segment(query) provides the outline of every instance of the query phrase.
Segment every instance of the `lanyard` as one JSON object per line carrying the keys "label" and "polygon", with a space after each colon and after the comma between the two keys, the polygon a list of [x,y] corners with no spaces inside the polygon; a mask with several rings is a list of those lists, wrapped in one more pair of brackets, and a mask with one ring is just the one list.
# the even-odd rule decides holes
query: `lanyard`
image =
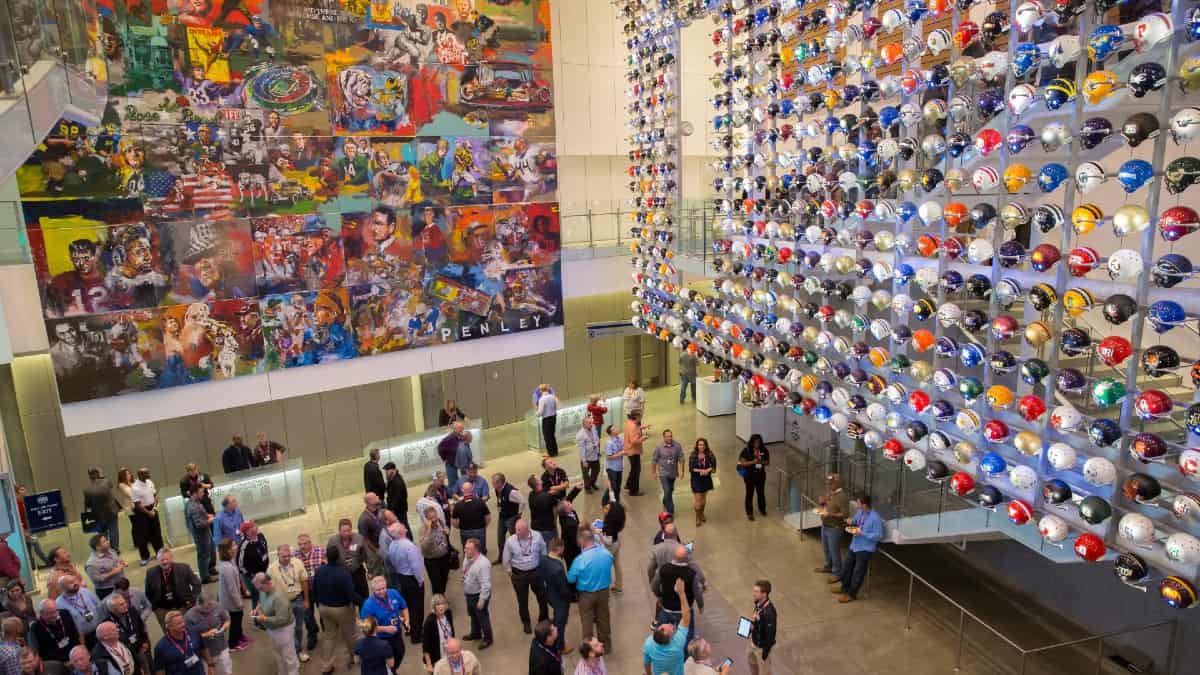
{"label": "lanyard", "polygon": [[189,656],[188,652],[191,651],[190,638],[185,630],[185,633],[183,645],[181,645],[167,633],[166,637],[185,659]]}
{"label": "lanyard", "polygon": [[61,638],[66,636],[65,627],[61,621],[61,619],[53,625],[39,619],[39,623],[54,637],[56,641]]}
{"label": "lanyard", "polygon": [[86,612],[90,610],[89,603],[85,600],[81,601],[80,599],[81,593],[76,593],[73,597],[61,596],[72,606],[82,612]]}
{"label": "lanyard", "polygon": [[553,657],[555,661],[561,664],[562,660],[562,656],[555,652],[549,649],[539,642],[538,645],[542,650]]}

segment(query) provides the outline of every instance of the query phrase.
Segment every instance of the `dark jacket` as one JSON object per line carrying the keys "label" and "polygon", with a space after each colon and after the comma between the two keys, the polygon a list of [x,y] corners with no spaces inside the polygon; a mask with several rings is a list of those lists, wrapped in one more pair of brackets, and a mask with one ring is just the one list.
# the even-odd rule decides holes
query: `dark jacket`
{"label": "dark jacket", "polygon": [[618,502],[613,502],[609,505],[609,509],[603,518],[603,527],[602,531],[605,536],[609,537],[614,541],[618,541],[620,532],[624,529],[626,522],[626,514],[623,505]]}
{"label": "dark jacket", "polygon": [[557,560],[548,556],[543,556],[539,564],[538,571],[539,576],[546,586],[548,603],[558,612],[566,609],[574,596],[573,588],[567,579],[567,568],[561,560]]}
{"label": "dark jacket", "polygon": [[439,410],[439,426],[445,427],[450,425],[456,421],[465,421],[465,414],[460,409],[456,409],[455,413],[452,417],[445,409]]}
{"label": "dark jacket", "polygon": [[[422,653],[430,656],[431,662],[435,664],[443,658],[437,624],[436,614],[432,612],[424,620],[422,628]],[[452,636],[456,635],[452,611],[447,609],[446,616]]]}
{"label": "dark jacket", "polygon": [[557,496],[550,493],[545,490],[530,493],[527,499],[530,511],[530,527],[536,531],[556,530],[555,515],[555,510],[558,500]]}
{"label": "dark jacket", "polygon": [[391,511],[403,522],[407,522],[408,496],[406,484],[401,474],[397,471],[393,477],[386,482],[386,497],[385,501],[387,508]]}
{"label": "dark jacket", "polygon": [[563,667],[561,657],[557,658],[546,648],[540,645],[534,640],[531,644],[529,662],[529,675],[562,675],[563,671]]}
{"label": "dark jacket", "polygon": [[228,474],[253,468],[257,466],[257,459],[252,453],[250,448],[244,444],[238,445],[231,444],[224,451],[222,457],[222,464],[224,473]]}
{"label": "dark jacket", "polygon": [[753,645],[763,650],[763,659],[769,658],[770,652],[776,642],[777,615],[775,605],[768,601],[767,605],[759,610],[758,620],[753,623],[751,630],[750,638]]}
{"label": "dark jacket", "polygon": [[375,461],[368,460],[364,465],[363,472],[364,492],[371,492],[376,494],[381,501],[386,499],[386,483],[380,465]]}
{"label": "dark jacket", "polygon": [[439,456],[445,464],[453,464],[457,454],[458,446],[461,440],[455,432],[452,431],[440,441],[437,447],[437,451]]}
{"label": "dark jacket", "polygon": [[[104,644],[98,642],[91,651],[91,656],[92,662],[99,674],[114,673],[122,673],[121,668]],[[132,662],[134,675],[143,675],[138,668],[138,662],[136,658],[136,654],[131,649]]]}
{"label": "dark jacket", "polygon": [[[69,653],[72,648],[81,644],[80,637],[70,612],[64,609],[59,609],[59,623],[48,626],[39,619],[33,623],[30,629],[38,654],[43,660],[67,662],[69,658]],[[60,647],[58,643],[64,636],[67,640],[67,645]]]}
{"label": "dark jacket", "polygon": [[112,493],[112,483],[101,479],[92,480],[84,490],[84,499],[85,509],[91,512],[97,522],[107,524],[112,523],[117,519],[120,507]]}
{"label": "dark jacket", "polygon": [[[145,593],[152,606],[156,609],[179,609],[192,605],[201,589],[201,581],[188,564],[173,562],[170,578],[171,583],[169,587],[165,586],[161,565],[157,565],[147,570],[145,581]],[[168,600],[167,593],[173,593],[173,597]]]}
{"label": "dark jacket", "polygon": [[237,565],[242,574],[252,576],[259,572],[266,572],[270,562],[270,549],[265,535],[260,532],[256,541],[246,541],[238,548],[237,559]]}
{"label": "dark jacket", "polygon": [[562,538],[564,545],[563,557],[569,566],[580,553],[580,548],[577,540],[577,536],[579,527],[579,517],[577,512],[567,513],[559,512],[560,537]]}
{"label": "dark jacket", "polygon": [[130,607],[124,616],[119,617],[108,612],[107,620],[116,624],[118,628],[120,639],[131,651],[137,654],[149,643],[149,636],[144,623],[138,611]]}

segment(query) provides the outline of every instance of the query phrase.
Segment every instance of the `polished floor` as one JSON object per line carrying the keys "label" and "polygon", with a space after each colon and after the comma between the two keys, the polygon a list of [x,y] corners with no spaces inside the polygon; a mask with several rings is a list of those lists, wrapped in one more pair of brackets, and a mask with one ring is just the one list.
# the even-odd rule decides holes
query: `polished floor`
{"label": "polished floor", "polygon": [[[708,577],[706,612],[697,618],[699,634],[714,643],[714,661],[733,656],[736,674],[749,672],[745,659],[746,642],[735,635],[736,618],[752,609],[751,588],[756,579],[769,579],[774,586],[773,600],[779,613],[779,641],[774,658],[774,675],[877,673],[950,673],[959,658],[962,673],[994,673],[969,647],[959,656],[954,635],[928,613],[913,611],[909,631],[905,629],[907,579],[879,563],[859,601],[846,605],[838,604],[822,576],[811,571],[822,562],[818,539],[803,536],[784,525],[779,508],[779,473],[770,474],[767,492],[769,516],[748,523],[742,508],[742,485],[734,470],[734,459],[741,446],[734,436],[733,417],[708,418],[696,412],[691,402],[680,406],[675,388],[649,392],[646,420],[655,435],[669,428],[688,450],[697,436],[706,436],[718,456],[718,487],[710,496],[707,525],[697,528],[692,524],[691,495],[684,480],[678,486],[676,500],[684,540],[695,540],[695,556]],[[646,466],[643,472],[645,496],[626,499],[630,520],[623,537],[624,593],[612,598],[614,643],[607,661],[610,674],[642,674],[641,649],[655,605],[645,572],[661,496]],[[525,673],[530,642],[517,619],[514,593],[501,567],[494,567],[492,616],[496,634],[495,645],[479,655],[485,673],[516,674]],[[273,546],[306,532],[323,542],[341,517],[355,517],[362,507],[358,495],[326,500],[303,515],[269,523],[262,528]],[[517,485],[537,469],[540,456],[522,449],[487,462],[486,473],[503,472]],[[251,648],[233,656],[235,673],[270,672],[274,667],[267,636],[248,629],[257,640]],[[460,635],[466,632],[466,614],[460,579],[454,574],[448,591]],[[576,505],[587,520],[599,514],[599,497],[580,496]],[[419,649],[411,648],[400,672],[424,673],[419,663]],[[575,448],[565,448],[560,462],[569,472],[578,473]],[[581,638],[575,613],[568,627],[568,644],[577,644]],[[792,460],[783,446],[774,449],[776,470]],[[301,669],[312,675],[321,672],[317,655]],[[505,436],[513,444],[521,443],[524,431],[520,428]],[[337,494],[360,494],[343,480]],[[566,673],[574,672],[575,657],[566,657]],[[135,563],[131,580],[140,585],[142,576]],[[180,560],[195,562],[190,551],[181,549]],[[342,662],[337,673],[353,673]],[[410,493],[419,494],[424,486],[413,486]],[[488,440],[493,452],[500,441]]]}

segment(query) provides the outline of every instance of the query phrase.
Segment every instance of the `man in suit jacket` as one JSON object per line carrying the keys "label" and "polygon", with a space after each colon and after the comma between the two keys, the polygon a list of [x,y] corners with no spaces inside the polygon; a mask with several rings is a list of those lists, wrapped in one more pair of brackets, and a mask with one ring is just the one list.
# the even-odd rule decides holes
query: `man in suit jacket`
{"label": "man in suit jacket", "polygon": [[159,564],[147,570],[145,581],[145,591],[161,628],[165,631],[165,617],[169,611],[185,611],[193,605],[197,596],[201,589],[201,580],[187,564],[174,562],[171,550],[163,547],[158,553]]}
{"label": "man in suit jacket", "polygon": [[364,465],[364,492],[376,494],[381,501],[386,501],[387,485],[379,463],[380,455],[378,448],[372,448],[369,452],[369,459]]}
{"label": "man in suit jacket", "polygon": [[539,575],[545,585],[547,593],[547,602],[553,610],[553,623],[557,630],[557,640],[554,646],[562,653],[569,653],[569,648],[564,652],[563,648],[570,607],[574,592],[572,587],[567,580],[567,566],[563,558],[564,540],[556,537],[550,543],[548,547],[549,554],[541,559],[538,569]]}
{"label": "man in suit jacket", "polygon": [[258,466],[257,459],[249,446],[245,445],[240,435],[234,435],[230,445],[223,451],[222,460],[222,466],[225,474],[233,473],[250,469]]}
{"label": "man in suit jacket", "polygon": [[[383,467],[386,480],[386,497],[385,502],[389,510],[410,530],[408,518],[408,495],[406,483],[394,462],[388,462]],[[411,531],[408,538],[412,538]]]}
{"label": "man in suit jacket", "polygon": [[92,514],[98,525],[97,531],[106,535],[113,550],[119,553],[119,518],[120,506],[113,494],[113,486],[111,482],[106,480],[101,469],[96,466],[88,470],[90,482],[84,490],[84,499],[85,509]]}

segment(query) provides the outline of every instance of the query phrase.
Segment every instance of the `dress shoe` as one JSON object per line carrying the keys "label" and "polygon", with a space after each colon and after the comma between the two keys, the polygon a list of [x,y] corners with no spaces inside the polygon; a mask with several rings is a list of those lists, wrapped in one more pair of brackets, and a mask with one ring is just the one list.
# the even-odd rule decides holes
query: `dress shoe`
{"label": "dress shoe", "polygon": [[747,516],[750,521],[755,521],[755,515],[751,512],[752,513],[748,513]]}
{"label": "dress shoe", "polygon": [[841,594],[838,598],[838,602],[842,604],[852,602],[856,599],[846,594]]}
{"label": "dress shoe", "polygon": [[462,638],[462,640],[469,641],[476,641],[481,639],[481,636],[477,634],[468,634]]}
{"label": "dress shoe", "polygon": [[486,640],[482,642],[477,646],[477,650],[484,650],[492,646],[493,642],[490,640]]}
{"label": "dress shoe", "polygon": [[832,594],[840,596],[845,594],[841,587],[834,587],[830,589],[830,590]]}
{"label": "dress shoe", "polygon": [[841,582],[840,578],[835,576],[831,576],[828,580],[827,578],[827,584],[831,585],[836,584],[840,584]]}
{"label": "dress shoe", "polygon": [[820,574],[830,574],[831,570],[828,568],[820,567],[816,567],[813,571]]}
{"label": "dress shoe", "polygon": [[764,516],[764,517],[768,515],[766,510],[761,510],[759,511],[760,515]]}
{"label": "dress shoe", "polygon": [[523,624],[523,629],[525,634],[532,634],[532,628],[530,623],[527,622]]}

